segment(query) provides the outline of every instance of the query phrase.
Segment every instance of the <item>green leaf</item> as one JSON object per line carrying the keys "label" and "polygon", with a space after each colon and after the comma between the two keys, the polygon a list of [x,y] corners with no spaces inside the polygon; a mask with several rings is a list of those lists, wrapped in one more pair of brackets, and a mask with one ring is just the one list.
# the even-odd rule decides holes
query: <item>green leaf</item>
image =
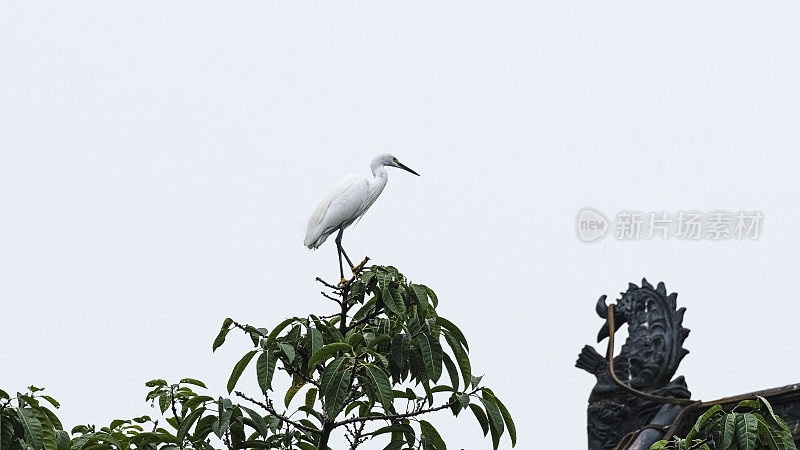
{"label": "green leaf", "polygon": [[756,400],[746,399],[739,402],[736,407],[732,410],[735,412],[742,412],[737,410],[741,408],[754,410],[755,411],[759,410],[761,404]]}
{"label": "green leaf", "polygon": [[206,389],[206,385],[201,381],[196,379],[190,378],[182,378],[179,383],[184,384],[190,384],[198,386]]}
{"label": "green leaf", "polygon": [[385,334],[381,334],[378,336],[370,341],[367,347],[371,349],[377,348],[378,345],[382,343],[391,339],[390,335]]}
{"label": "green leaf", "polygon": [[214,341],[212,347],[212,352],[213,352],[222,345],[225,341],[226,337],[229,332],[231,328],[230,328],[233,322],[232,318],[226,318],[223,322],[221,329]]}
{"label": "green leaf", "polygon": [[765,398],[761,396],[757,396],[757,400],[759,408],[766,423],[771,427],[777,429],[783,429],[791,431],[781,423],[778,418],[775,414],[769,402]]}
{"label": "green leaf", "polygon": [[349,345],[350,345],[355,348],[360,343],[364,340],[364,335],[358,332],[352,332],[347,339]]}
{"label": "green leaf", "polygon": [[309,408],[313,408],[316,401],[317,392],[317,388],[311,388],[306,392],[305,401],[305,406]]}
{"label": "green leaf", "polygon": [[454,391],[458,391],[459,387],[459,375],[456,367],[448,353],[442,352],[443,362],[446,368],[451,381],[451,385]]}
{"label": "green leaf", "polygon": [[53,412],[44,406],[40,406],[39,409],[46,415],[53,427],[57,430],[62,430],[63,428],[61,421],[58,418]]}
{"label": "green leaf", "polygon": [[403,368],[408,367],[410,354],[411,338],[408,334],[395,334],[392,338],[392,358],[397,366],[402,369]]}
{"label": "green leaf", "polygon": [[227,384],[227,389],[228,393],[231,393],[243,372],[246,368],[249,363],[257,352],[257,350],[251,350],[244,355],[236,364],[231,374]]}
{"label": "green leaf", "polygon": [[490,395],[490,399],[496,404],[499,409],[501,414],[509,433],[509,436],[512,442],[512,447],[514,447],[516,443],[517,437],[516,432],[516,428],[510,413],[503,403],[496,397],[492,391],[487,388],[484,388],[484,393]]}
{"label": "green leaf", "polygon": [[274,328],[267,338],[266,345],[267,348],[271,348],[280,333],[289,325],[296,321],[298,319],[293,317],[294,318],[289,318],[283,321],[277,326]]}
{"label": "green leaf", "polygon": [[147,382],[144,384],[148,387],[162,387],[167,386],[168,383],[165,380],[161,379],[155,379]]}
{"label": "green leaf", "polygon": [[271,384],[277,361],[277,357],[267,350],[267,351],[262,352],[257,361],[257,377],[259,385],[265,396],[272,388]]}
{"label": "green leaf", "polygon": [[50,421],[45,413],[43,408],[39,407],[33,407],[32,411],[36,419],[38,420],[42,427],[42,432],[43,446],[44,450],[57,450],[57,444],[54,426]]}
{"label": "green leaf", "polygon": [[707,425],[708,420],[712,417],[720,414],[724,414],[724,412],[719,404],[718,404],[711,407],[698,418],[693,428],[697,434]]}
{"label": "green leaf", "polygon": [[453,392],[448,400],[449,407],[454,416],[457,416],[463,408],[459,400],[459,394]]}
{"label": "green leaf", "polygon": [[470,396],[467,394],[458,394],[458,400],[462,407],[462,408],[466,408],[470,403]]}
{"label": "green leaf", "polygon": [[726,449],[730,447],[736,434],[735,421],[735,414],[727,414],[720,419],[719,424],[715,426],[710,430],[715,443],[720,442],[720,448]]}
{"label": "green leaf", "polygon": [[308,362],[308,366],[310,370],[317,364],[324,362],[325,360],[339,352],[352,352],[352,348],[349,344],[341,342],[337,342],[335,343],[327,344],[320,349],[311,356]]}
{"label": "green leaf", "polygon": [[462,378],[466,387],[469,385],[472,379],[470,362],[466,352],[465,352],[460,343],[454,335],[447,330],[443,328],[442,333],[445,339],[452,350],[462,374]]}
{"label": "green leaf", "polygon": [[290,364],[292,363],[296,356],[296,352],[294,348],[290,345],[285,343],[279,343],[278,345],[281,350],[286,356]]}
{"label": "green leaf", "polygon": [[388,289],[390,283],[392,278],[391,274],[384,271],[377,271],[376,275],[378,282],[378,286],[381,290]]}
{"label": "green leaf", "polygon": [[305,381],[300,378],[294,377],[292,386],[288,389],[285,395],[284,402],[285,406],[288,407],[291,401],[298,391],[306,384]]}
{"label": "green leaf", "polygon": [[366,364],[364,367],[364,374],[377,395],[379,401],[387,412],[394,412],[393,402],[394,398],[390,383],[387,374],[378,367],[372,364]]}
{"label": "green leaf", "polygon": [[347,357],[338,357],[327,366],[320,379],[320,392],[325,400],[325,411],[331,421],[337,416],[342,407],[350,387],[350,372],[345,364]]}
{"label": "green leaf", "polygon": [[183,419],[177,432],[177,438],[182,442],[190,430],[195,421],[199,419],[206,410],[204,406],[196,409],[190,413]]}
{"label": "green leaf", "polygon": [[427,292],[423,286],[414,284],[410,284],[411,290],[419,306],[422,313],[422,317],[424,317],[427,310],[428,304]]}
{"label": "green leaf", "polygon": [[413,400],[417,398],[416,396],[411,389],[407,389],[406,391],[402,391],[394,389],[393,392],[393,397],[396,398],[403,398]]}
{"label": "green leaf", "polygon": [[322,348],[324,345],[324,340],[322,332],[315,328],[309,328],[307,335],[307,339],[309,340],[308,350],[310,355],[312,355]]}
{"label": "green leaf", "polygon": [[472,388],[475,389],[479,386],[481,381],[483,377],[483,375],[479,376],[472,376],[471,385]]}
{"label": "green leaf", "polygon": [[170,394],[167,392],[165,392],[160,395],[159,400],[159,407],[161,411],[162,415],[169,407],[171,402]]}
{"label": "green leaf", "polygon": [[402,298],[397,291],[393,291],[388,288],[381,289],[381,299],[386,306],[388,310],[392,312],[395,315],[401,317],[405,315],[405,306]]}
{"label": "green leaf", "polygon": [[504,424],[501,412],[496,404],[489,398],[480,397],[480,400],[486,410],[489,421],[490,429],[495,450],[497,449],[499,444],[499,440],[504,431]]}
{"label": "green leaf", "polygon": [[36,418],[32,410],[28,408],[17,408],[17,414],[23,427],[25,438],[25,442],[36,449],[40,449],[43,448],[43,431],[41,423]]}
{"label": "green leaf", "polygon": [[358,321],[362,320],[366,318],[368,314],[374,312],[374,308],[376,303],[376,299],[377,298],[373,297],[367,301],[353,316],[353,321]]}
{"label": "green leaf", "polygon": [[58,450],[70,450],[70,439],[69,435],[66,431],[62,430],[55,430],[57,445]]}
{"label": "green leaf", "polygon": [[484,437],[489,431],[489,424],[488,419],[486,415],[483,410],[476,404],[469,404],[469,407],[478,421],[482,429]]}
{"label": "green leaf", "polygon": [[759,438],[768,446],[770,450],[786,450],[784,443],[783,436],[781,435],[783,430],[771,428],[766,422],[763,416],[759,414],[754,414],[758,421]]}
{"label": "green leaf", "polygon": [[433,393],[429,385],[429,380],[425,380],[421,382],[421,383],[426,393],[426,398],[428,401],[429,406],[432,406],[433,402]]}
{"label": "green leaf", "polygon": [[735,420],[736,434],[739,450],[754,450],[755,448],[758,437],[758,422],[756,417],[751,413],[735,413]]}
{"label": "green leaf", "polygon": [[447,330],[453,334],[463,346],[469,352],[469,346],[465,337],[461,330],[454,324],[448,320],[442,317],[438,316],[436,319],[436,323],[443,328]]}
{"label": "green leaf", "polygon": [[[88,444],[99,442],[103,442],[114,445],[118,448],[122,447],[118,440],[109,434],[102,432],[97,432],[79,437],[74,440],[71,447],[72,450],[79,450],[85,447],[92,449],[96,448],[98,446]],[[157,436],[160,440],[164,440],[162,434],[149,433],[149,434]],[[99,446],[99,448],[108,448],[108,446]],[[138,436],[142,436],[148,433],[142,433]]]}
{"label": "green leaf", "polygon": [[60,403],[50,396],[48,395],[43,395],[40,397],[44,399],[47,401],[56,408],[58,408],[60,407]]}
{"label": "green leaf", "polygon": [[419,420],[420,427],[422,435],[426,437],[430,438],[436,450],[446,450],[446,445],[436,429],[428,422],[424,420]]}
{"label": "green leaf", "polygon": [[267,328],[257,328],[250,325],[245,325],[244,331],[248,333],[252,341],[254,346],[258,346],[260,341],[262,337],[267,337]]}
{"label": "green leaf", "polygon": [[385,426],[378,429],[373,432],[366,434],[373,437],[379,435],[387,433],[402,432],[406,432],[411,425],[401,423],[398,423],[386,426]]}
{"label": "green leaf", "polygon": [[345,415],[348,415],[352,410],[365,404],[365,402],[361,401],[356,401],[356,402],[349,403],[345,409]]}
{"label": "green leaf", "polygon": [[197,406],[205,402],[209,401],[213,401],[212,397],[204,395],[200,396],[196,396],[189,399],[184,402],[182,407],[183,413],[187,410],[196,408]]}
{"label": "green leaf", "polygon": [[419,344],[426,370],[432,381],[437,382],[441,376],[442,372],[442,349],[438,341],[434,338],[425,334],[420,334],[417,339]]}
{"label": "green leaf", "polygon": [[260,414],[253,410],[243,406],[239,407],[246,412],[253,422],[255,429],[262,438],[267,438],[269,434],[269,427],[266,421]]}
{"label": "green leaf", "polygon": [[230,426],[230,421],[233,411],[232,403],[230,399],[224,399],[220,397],[218,401],[218,415],[216,419],[212,424],[212,431],[221,439]]}
{"label": "green leaf", "polygon": [[438,307],[438,299],[436,295],[433,290],[432,290],[428,287],[424,285],[421,286],[427,291],[428,296],[429,296],[434,307],[434,308]]}

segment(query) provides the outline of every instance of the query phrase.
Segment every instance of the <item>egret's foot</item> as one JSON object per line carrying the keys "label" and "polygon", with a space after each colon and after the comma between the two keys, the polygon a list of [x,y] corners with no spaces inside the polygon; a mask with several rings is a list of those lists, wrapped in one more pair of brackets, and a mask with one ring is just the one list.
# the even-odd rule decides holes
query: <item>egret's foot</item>
{"label": "egret's foot", "polygon": [[364,260],[354,267],[351,268],[353,274],[356,275],[364,268],[365,264],[369,261],[369,257],[365,257]]}
{"label": "egret's foot", "polygon": [[340,287],[348,283],[353,280],[348,280],[345,278],[341,278],[340,282],[336,285],[339,287]]}

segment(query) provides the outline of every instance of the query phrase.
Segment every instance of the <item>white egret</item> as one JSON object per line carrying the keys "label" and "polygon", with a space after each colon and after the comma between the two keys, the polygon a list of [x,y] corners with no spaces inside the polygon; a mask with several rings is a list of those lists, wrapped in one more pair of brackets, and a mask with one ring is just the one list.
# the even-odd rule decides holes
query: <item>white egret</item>
{"label": "white egret", "polygon": [[341,242],[344,229],[359,220],[380,195],[388,181],[388,176],[385,166],[398,167],[418,176],[419,174],[401,163],[392,154],[384,153],[375,157],[370,164],[371,175],[354,174],[342,178],[337,184],[322,200],[312,214],[308,221],[304,245],[310,249],[315,249],[322,245],[329,236],[338,230],[336,241],[342,282],[346,281],[343,273],[342,258],[343,254],[354,274],[359,267],[355,267],[343,248]]}

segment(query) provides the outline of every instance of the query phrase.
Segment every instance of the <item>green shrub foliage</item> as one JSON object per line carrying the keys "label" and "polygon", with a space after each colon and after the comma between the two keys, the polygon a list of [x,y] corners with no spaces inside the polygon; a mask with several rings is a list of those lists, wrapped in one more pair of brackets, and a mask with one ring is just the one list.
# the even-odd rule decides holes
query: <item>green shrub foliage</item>
{"label": "green shrub foliage", "polygon": [[[457,326],[437,313],[438,299],[429,287],[411,283],[393,267],[371,266],[340,287],[326,285],[330,292],[325,294],[337,307],[333,315],[288,318],[269,330],[226,319],[212,346],[212,351],[224,344],[230,331],[242,332],[252,340],[252,346],[234,366],[227,384],[228,397],[207,395],[203,382],[188,377],[173,384],[159,378],[145,383],[150,390],[145,398],[162,413],[164,424],[146,415],[128,420],[115,420],[103,428],[83,425],[65,431],[53,411],[60,404],[34,386],[14,397],[0,390],[0,450],[150,449],[154,450],[227,448],[232,449],[327,449],[332,433],[345,436],[351,450],[370,440],[369,448],[446,450],[445,441],[431,422],[422,419],[433,413],[448,411],[456,416],[465,411],[474,416],[484,435],[490,435],[495,450],[504,432],[515,446],[516,428],[508,410],[490,388],[481,385],[481,377],[473,376],[466,337]],[[246,393],[236,389],[242,373],[254,369],[258,384]],[[285,393],[275,392],[276,384],[289,385]],[[290,383],[272,383],[280,375]]]}
{"label": "green shrub foliage", "polygon": [[744,450],[797,450],[789,427],[782,419],[775,415],[769,402],[764,398],[759,396],[754,400],[743,400],[728,413],[719,405],[715,405],[702,414],[685,438],[674,437],[670,440],[662,440],[652,445],[650,450],[727,450],[731,449]]}

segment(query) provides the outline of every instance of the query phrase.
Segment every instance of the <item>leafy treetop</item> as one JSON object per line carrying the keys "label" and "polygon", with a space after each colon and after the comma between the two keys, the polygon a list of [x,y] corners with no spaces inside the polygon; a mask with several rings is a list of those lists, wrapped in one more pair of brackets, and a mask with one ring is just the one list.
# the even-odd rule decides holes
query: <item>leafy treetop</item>
{"label": "leafy treetop", "polygon": [[[188,377],[172,385],[161,379],[148,382],[147,400],[157,404],[170,428],[160,427],[157,420],[144,416],[129,420],[114,420],[108,427],[77,426],[69,434],[42,400],[57,408],[57,402],[32,386],[30,392],[12,397],[0,390],[0,450],[35,449],[57,450],[104,449],[142,449],[161,450],[184,449],[213,449],[212,442],[220,442],[229,449],[266,448],[327,449],[332,433],[344,434],[352,450],[367,441],[386,440],[385,449],[446,450],[446,444],[434,426],[422,417],[446,409],[456,416],[466,409],[474,415],[484,435],[490,434],[495,450],[505,431],[516,445],[516,428],[508,410],[490,388],[481,385],[481,377],[473,377],[467,340],[457,325],[437,314],[438,297],[425,285],[411,283],[393,266],[374,266],[357,271],[355,278],[337,287],[320,280],[330,292],[322,294],[337,305],[335,314],[288,318],[269,330],[226,319],[211,348],[215,350],[224,344],[231,329],[242,330],[252,341],[253,347],[234,365],[226,390],[245,403],[236,403],[230,398],[195,393],[206,385]],[[235,390],[240,377],[254,359],[258,388],[255,395]],[[292,380],[282,399],[274,390],[273,379],[279,370]]]}

